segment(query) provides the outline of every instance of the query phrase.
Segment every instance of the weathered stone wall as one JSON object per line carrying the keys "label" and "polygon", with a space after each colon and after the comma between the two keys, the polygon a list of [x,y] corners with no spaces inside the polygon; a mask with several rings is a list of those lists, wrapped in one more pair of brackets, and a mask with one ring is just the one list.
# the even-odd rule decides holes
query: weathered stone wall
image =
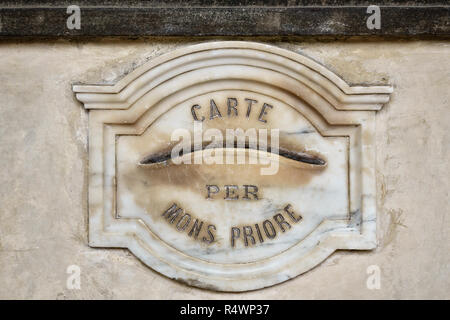
{"label": "weathered stone wall", "polygon": [[[53,299],[107,298],[146,299],[220,299],[264,299],[411,298],[450,298],[450,274],[449,167],[449,124],[450,48],[448,42],[429,41],[321,42],[295,40],[288,42],[266,38],[258,39],[308,56],[325,65],[352,84],[391,84],[395,87],[391,100],[377,115],[377,160],[378,248],[369,252],[337,252],[316,268],[294,279],[270,288],[240,294],[218,293],[189,287],[166,278],[145,266],[126,250],[90,248],[87,244],[87,165],[87,113],[75,98],[71,87],[72,83],[114,83],[124,75],[149,59],[178,47],[199,42],[195,40],[105,40],[93,42],[46,41],[36,42],[3,42],[0,47],[0,196],[0,298]],[[75,264],[81,267],[81,290],[66,289],[67,267]],[[381,289],[371,291],[366,287],[367,269],[372,264],[381,268]]]}

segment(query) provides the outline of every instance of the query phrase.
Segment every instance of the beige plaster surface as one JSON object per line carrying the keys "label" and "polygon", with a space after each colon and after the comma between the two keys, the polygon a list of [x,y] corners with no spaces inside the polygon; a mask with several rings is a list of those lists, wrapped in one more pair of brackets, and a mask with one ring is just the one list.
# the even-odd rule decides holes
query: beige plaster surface
{"label": "beige plaster surface", "polygon": [[[191,41],[146,39],[132,41],[118,40],[91,42],[4,42],[0,44],[0,224],[0,298],[5,299],[197,299],[352,299],[450,298],[449,148],[450,46],[448,42],[417,41],[406,42],[282,42],[266,39],[268,43],[304,54],[325,65],[352,84],[391,84],[395,87],[391,100],[377,115],[377,161],[378,247],[371,252],[338,251],[316,268],[296,278],[270,288],[238,294],[216,292],[188,287],[152,271],[126,250],[90,248],[87,244],[87,113],[75,98],[71,87],[73,83],[114,83],[124,75],[149,59],[177,47],[199,42]],[[81,290],[68,290],[66,268],[77,264],[81,269]],[[367,288],[367,266],[378,265],[381,271],[381,288],[373,290]]]}

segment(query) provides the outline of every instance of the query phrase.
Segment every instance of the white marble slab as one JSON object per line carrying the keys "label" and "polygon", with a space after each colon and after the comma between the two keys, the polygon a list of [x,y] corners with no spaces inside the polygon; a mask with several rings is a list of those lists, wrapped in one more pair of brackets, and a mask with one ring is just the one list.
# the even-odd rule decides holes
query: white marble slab
{"label": "white marble slab", "polygon": [[[384,86],[349,86],[341,79],[323,66],[304,56],[264,44],[231,41],[206,43],[180,49],[159,57],[138,68],[113,86],[77,85],[73,87],[77,97],[89,111],[89,242],[93,247],[126,247],[150,267],[167,276],[195,286],[224,291],[246,291],[277,284],[309,270],[321,262],[337,249],[373,249],[376,245],[376,233],[374,120],[375,114],[389,99],[392,88]],[[227,129],[266,130],[274,141],[278,131],[280,152],[275,175],[261,175],[261,169],[271,167],[274,153],[244,149],[246,164],[175,164],[168,156],[176,143],[170,139],[175,130],[183,130],[193,136],[195,125],[200,124],[204,133],[213,128],[224,136]],[[193,150],[187,156],[205,159],[205,150]],[[252,157],[256,159],[269,158],[269,163],[248,164]],[[211,100],[217,108],[211,115]],[[249,112],[249,100],[254,101]],[[291,158],[292,154],[304,156]]]}

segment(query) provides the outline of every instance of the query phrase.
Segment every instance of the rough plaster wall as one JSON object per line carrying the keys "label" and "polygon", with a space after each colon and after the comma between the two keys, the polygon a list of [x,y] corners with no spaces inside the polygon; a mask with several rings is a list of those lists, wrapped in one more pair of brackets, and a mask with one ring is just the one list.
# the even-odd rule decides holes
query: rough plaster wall
{"label": "rough plaster wall", "polygon": [[[87,242],[87,114],[75,99],[70,86],[73,82],[111,83],[150,58],[194,41],[159,41],[148,39],[136,41],[66,42],[30,42],[0,43],[0,298],[53,299],[103,298],[154,299],[178,298],[224,299],[375,298],[450,298],[450,290],[449,145],[450,47],[448,42],[270,42],[276,45],[304,54],[326,65],[350,83],[392,83],[395,88],[391,101],[377,116],[378,249],[370,252],[337,252],[315,269],[288,282],[269,288],[241,294],[226,294],[191,288],[161,276],[141,263],[126,250],[89,248]],[[67,290],[66,285],[66,268],[73,263],[81,267],[81,290]],[[366,267],[376,264],[381,268],[381,290],[369,290],[366,286]]]}

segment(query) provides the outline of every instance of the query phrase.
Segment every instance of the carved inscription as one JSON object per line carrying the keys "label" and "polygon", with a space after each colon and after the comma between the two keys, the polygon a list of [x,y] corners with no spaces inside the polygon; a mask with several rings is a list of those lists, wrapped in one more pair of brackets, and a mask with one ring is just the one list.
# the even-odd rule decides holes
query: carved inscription
{"label": "carved inscription", "polygon": [[[235,226],[228,226],[231,248],[236,248],[239,241],[246,247],[254,246],[276,238],[291,229],[293,225],[298,223],[302,220],[302,216],[294,212],[291,204],[287,204],[284,208],[269,219],[247,225]],[[203,106],[199,104],[192,104],[191,113],[194,120],[200,122],[228,117],[234,117],[245,116],[248,120],[253,114],[259,122],[267,123],[266,117],[273,106],[266,102],[259,103],[257,99],[249,98],[240,99],[233,97],[229,97],[224,101],[218,102],[214,98],[209,99],[209,106]],[[210,224],[195,217],[177,205],[173,203],[162,215],[169,224],[174,226],[177,231],[183,232],[189,237],[209,245],[215,243],[217,229],[225,227]],[[211,201],[254,201],[261,200],[259,186],[252,184],[228,184],[213,183],[205,185],[205,199]]]}
{"label": "carved inscription", "polygon": [[282,213],[278,213],[271,218],[273,219],[267,219],[259,223],[252,225],[247,225],[240,227],[231,227],[230,237],[231,247],[235,248],[237,240],[243,241],[246,247],[260,243],[264,243],[265,239],[268,240],[275,239],[278,231],[283,233],[292,228],[291,224],[299,223],[302,219],[302,216],[296,213],[292,209],[292,205],[288,204],[284,208]]}
{"label": "carved inscription", "polygon": [[[244,114],[246,118],[250,118],[254,114],[258,121],[265,123],[267,123],[266,116],[273,106],[264,102],[258,107],[259,102],[256,99],[246,98],[242,102],[237,98],[229,97],[224,104],[224,107],[220,108],[214,99],[209,99],[209,109],[205,106],[197,104],[192,105],[191,110],[192,117],[196,121],[203,121],[206,119],[212,120],[216,118],[221,118],[225,116],[230,117],[237,117]],[[254,109],[259,109],[255,113]]]}
{"label": "carved inscription", "polygon": [[[284,207],[283,211],[274,215],[271,219],[267,219],[253,225],[246,225],[241,227],[233,226],[230,229],[230,244],[232,248],[236,247],[236,241],[242,241],[246,247],[263,243],[267,240],[275,239],[280,232],[283,233],[291,229],[293,224],[297,224],[302,220],[302,216],[293,211],[291,203]],[[168,223],[174,225],[175,229],[180,232],[185,232],[187,236],[192,237],[209,245],[215,241],[215,234],[217,227],[213,224],[208,224],[194,217],[176,204],[174,202],[162,215]]]}
{"label": "carved inscription", "polygon": [[206,200],[214,200],[216,195],[222,192],[221,197],[226,200],[237,200],[241,199],[246,200],[259,200],[258,193],[258,187],[254,185],[245,185],[241,186],[235,185],[226,185],[221,188],[217,185],[206,185],[207,195]]}
{"label": "carved inscription", "polygon": [[214,235],[216,228],[216,226],[212,224],[208,224],[205,222],[195,218],[177,205],[178,204],[173,203],[162,215],[166,220],[170,224],[174,225],[177,231],[181,232],[185,232],[188,236],[205,243],[210,244],[214,242]]}

